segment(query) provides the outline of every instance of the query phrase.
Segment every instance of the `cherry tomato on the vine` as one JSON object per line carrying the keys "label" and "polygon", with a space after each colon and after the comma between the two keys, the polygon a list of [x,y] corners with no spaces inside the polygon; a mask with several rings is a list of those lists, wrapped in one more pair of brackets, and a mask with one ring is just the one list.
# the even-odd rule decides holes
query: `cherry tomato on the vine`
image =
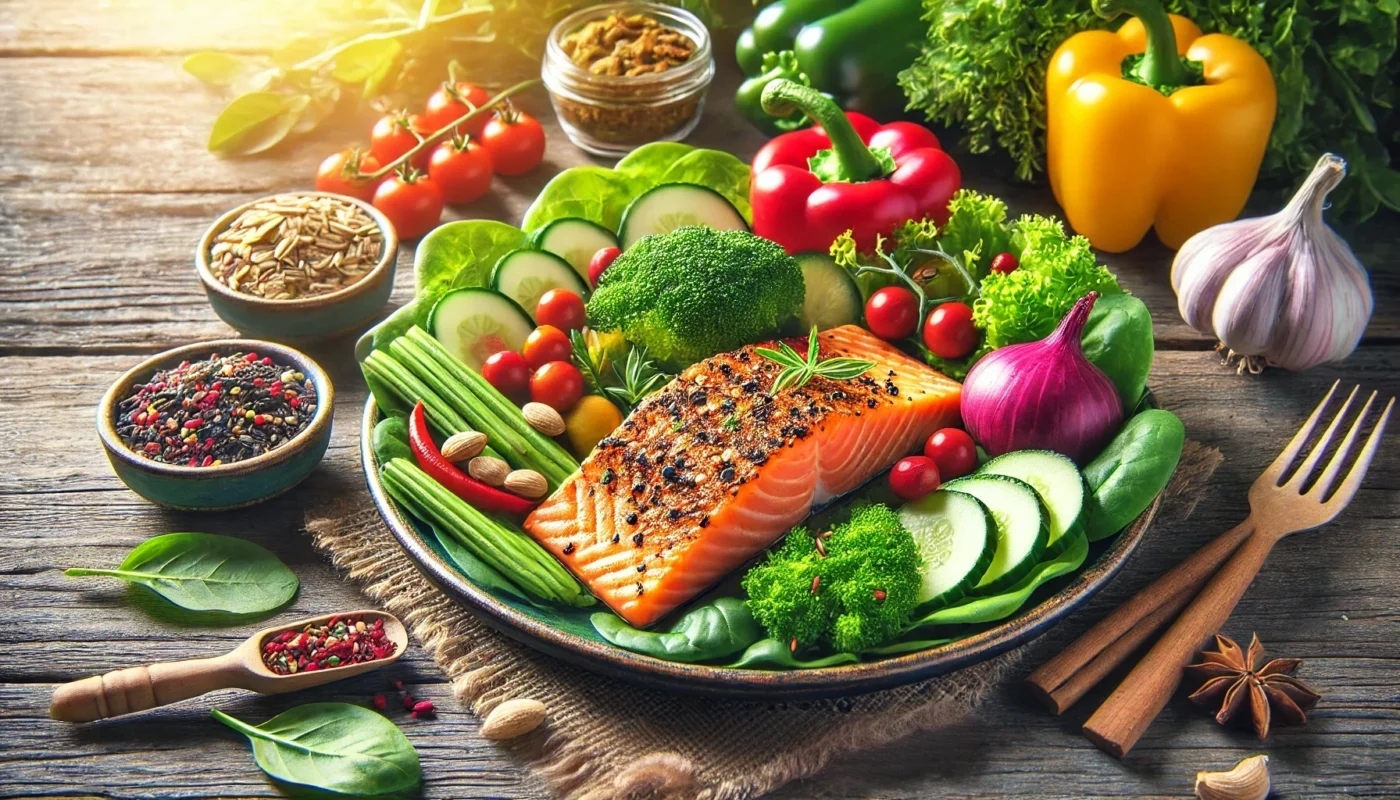
{"label": "cherry tomato on the vine", "polygon": [[567,411],[575,405],[583,395],[584,385],[583,377],[578,368],[568,361],[559,360],[547,363],[537,369],[530,379],[530,395],[532,400],[548,405],[562,413]]}
{"label": "cherry tomato on the vine", "polygon": [[938,468],[932,459],[925,456],[909,456],[898,461],[891,470],[889,477],[890,486],[897,496],[906,501],[917,500],[937,490],[942,482]]}
{"label": "cherry tomato on the vine", "polygon": [[966,431],[956,428],[944,428],[934,432],[926,442],[923,451],[924,455],[933,460],[937,466],[940,477],[949,480],[965,476],[973,472],[977,465],[977,456],[975,443]]}
{"label": "cherry tomato on the vine", "polygon": [[546,291],[539,299],[535,313],[535,321],[541,325],[550,325],[565,331],[582,329],[586,321],[586,311],[584,303],[578,294],[567,290],[557,288]]}
{"label": "cherry tomato on the vine", "polygon": [[911,290],[898,286],[890,286],[874,291],[866,302],[865,313],[867,327],[880,338],[887,340],[897,340],[906,338],[912,335],[918,326],[919,301]]}
{"label": "cherry tomato on the vine", "polygon": [[381,165],[386,165],[402,156],[419,143],[419,137],[414,128],[413,120],[405,112],[392,112],[380,118],[374,125],[371,132],[370,152]]}
{"label": "cherry tomato on the vine", "polygon": [[358,148],[347,148],[324,159],[318,167],[315,185],[317,191],[330,192],[354,197],[369,202],[380,180],[357,179],[355,175],[376,172],[380,167],[380,163],[373,154],[362,151]]}
{"label": "cherry tomato on the vine", "polygon": [[472,202],[483,196],[490,188],[493,172],[491,157],[486,149],[471,139],[445,141],[437,145],[432,151],[428,169],[429,176],[439,187],[447,204],[463,204]]}
{"label": "cherry tomato on the vine", "polygon": [[1014,254],[1007,252],[1002,252],[994,257],[990,265],[990,271],[1002,274],[1008,274],[1016,270],[1020,263]]}
{"label": "cherry tomato on the vine", "polygon": [[[454,86],[445,82],[426,101],[424,110],[421,115],[430,133],[440,130],[474,109],[484,106],[490,97],[486,90],[465,82],[458,82]],[[458,132],[474,136],[478,136],[486,124],[489,113],[482,113],[468,122],[458,127]]]}
{"label": "cherry tomato on the vine", "polygon": [[545,151],[545,134],[539,122],[528,114],[507,106],[496,111],[486,125],[481,136],[483,144],[491,153],[496,171],[502,175],[519,176],[539,166]]}
{"label": "cherry tomato on the vine", "polygon": [[412,169],[403,169],[387,177],[377,188],[373,198],[373,205],[389,219],[400,239],[418,238],[434,228],[440,221],[444,203],[441,191],[433,180]]}
{"label": "cherry tomato on the vine", "polygon": [[509,350],[502,350],[488,357],[482,365],[481,374],[497,391],[514,401],[519,402],[527,398],[529,393],[531,370],[524,357],[519,353]]}
{"label": "cherry tomato on the vine", "polygon": [[959,359],[971,353],[978,346],[979,334],[973,322],[973,310],[966,304],[959,302],[948,302],[938,306],[929,314],[923,329],[923,340],[926,347],[935,354],[944,359]]}
{"label": "cherry tomato on the vine", "polygon": [[552,361],[569,361],[572,354],[572,346],[566,333],[553,325],[542,324],[527,336],[523,349],[524,359],[531,369],[537,369]]}
{"label": "cherry tomato on the vine", "polygon": [[598,250],[592,257],[588,266],[588,273],[590,284],[596,287],[603,273],[621,254],[621,250],[616,247],[609,247]]}

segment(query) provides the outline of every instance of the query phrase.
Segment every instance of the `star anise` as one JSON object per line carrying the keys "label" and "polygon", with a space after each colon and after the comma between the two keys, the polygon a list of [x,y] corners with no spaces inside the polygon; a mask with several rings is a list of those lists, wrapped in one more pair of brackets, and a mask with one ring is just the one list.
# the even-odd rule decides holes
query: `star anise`
{"label": "star anise", "polygon": [[1259,738],[1267,738],[1272,722],[1287,725],[1306,723],[1306,714],[1322,697],[1290,674],[1302,663],[1301,659],[1274,659],[1262,664],[1264,652],[1256,633],[1246,653],[1235,641],[1216,633],[1217,652],[1202,652],[1203,663],[1189,665],[1185,670],[1205,681],[1188,699],[1202,706],[1219,709],[1215,720],[1226,725],[1247,709]]}

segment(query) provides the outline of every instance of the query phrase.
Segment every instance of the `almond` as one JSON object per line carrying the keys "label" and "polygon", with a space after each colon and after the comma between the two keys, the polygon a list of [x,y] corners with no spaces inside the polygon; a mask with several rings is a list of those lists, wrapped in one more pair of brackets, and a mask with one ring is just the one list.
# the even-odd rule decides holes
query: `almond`
{"label": "almond", "polygon": [[507,477],[511,472],[510,466],[504,461],[498,458],[477,456],[468,463],[468,474],[475,479],[492,486],[498,487],[503,485]]}
{"label": "almond", "polygon": [[565,432],[565,423],[561,415],[553,408],[540,402],[531,402],[523,405],[522,412],[525,419],[530,426],[539,432],[550,437],[559,436]]}
{"label": "almond", "polygon": [[515,495],[529,499],[540,499],[548,492],[547,482],[543,475],[535,471],[527,469],[519,469],[511,472],[506,476],[502,485],[505,490]]}
{"label": "almond", "polygon": [[483,737],[489,740],[500,741],[516,738],[534,730],[545,720],[546,708],[541,702],[531,699],[512,699],[504,702],[494,708],[486,717],[480,730]]}
{"label": "almond", "polygon": [[469,461],[479,455],[484,449],[487,443],[487,435],[476,431],[465,431],[453,435],[446,440],[442,447],[442,454],[444,458],[451,462]]}

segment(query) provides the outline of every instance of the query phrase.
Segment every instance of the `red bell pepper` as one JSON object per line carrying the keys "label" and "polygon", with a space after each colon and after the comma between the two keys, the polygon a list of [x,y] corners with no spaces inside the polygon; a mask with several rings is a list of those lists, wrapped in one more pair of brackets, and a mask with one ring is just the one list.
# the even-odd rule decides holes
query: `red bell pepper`
{"label": "red bell pepper", "polygon": [[521,515],[527,514],[534,506],[534,502],[498,489],[473,478],[444,458],[429,434],[423,403],[419,402],[409,417],[409,444],[419,466],[423,471],[449,491],[483,512],[502,512]]}
{"label": "red bell pepper", "polygon": [[816,90],[781,78],[765,87],[762,98],[763,110],[780,117],[800,109],[819,126],[780,135],[762,147],[752,162],[751,193],[754,233],[782,244],[789,253],[826,252],[837,237],[850,229],[860,251],[874,250],[877,236],[889,236],[907,221],[930,218],[941,225],[948,221],[947,205],[962,183],[959,169],[931,131],[911,122],[898,122],[882,125],[858,112],[844,112]]}

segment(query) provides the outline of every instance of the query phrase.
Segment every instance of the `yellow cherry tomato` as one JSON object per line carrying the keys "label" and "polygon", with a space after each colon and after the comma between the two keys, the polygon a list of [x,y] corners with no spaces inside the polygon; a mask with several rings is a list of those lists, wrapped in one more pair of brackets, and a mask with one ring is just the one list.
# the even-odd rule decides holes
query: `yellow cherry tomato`
{"label": "yellow cherry tomato", "polygon": [[581,398],[565,416],[565,434],[574,454],[580,458],[586,457],[594,448],[598,442],[613,432],[622,423],[622,414],[612,402],[599,395],[588,395]]}

